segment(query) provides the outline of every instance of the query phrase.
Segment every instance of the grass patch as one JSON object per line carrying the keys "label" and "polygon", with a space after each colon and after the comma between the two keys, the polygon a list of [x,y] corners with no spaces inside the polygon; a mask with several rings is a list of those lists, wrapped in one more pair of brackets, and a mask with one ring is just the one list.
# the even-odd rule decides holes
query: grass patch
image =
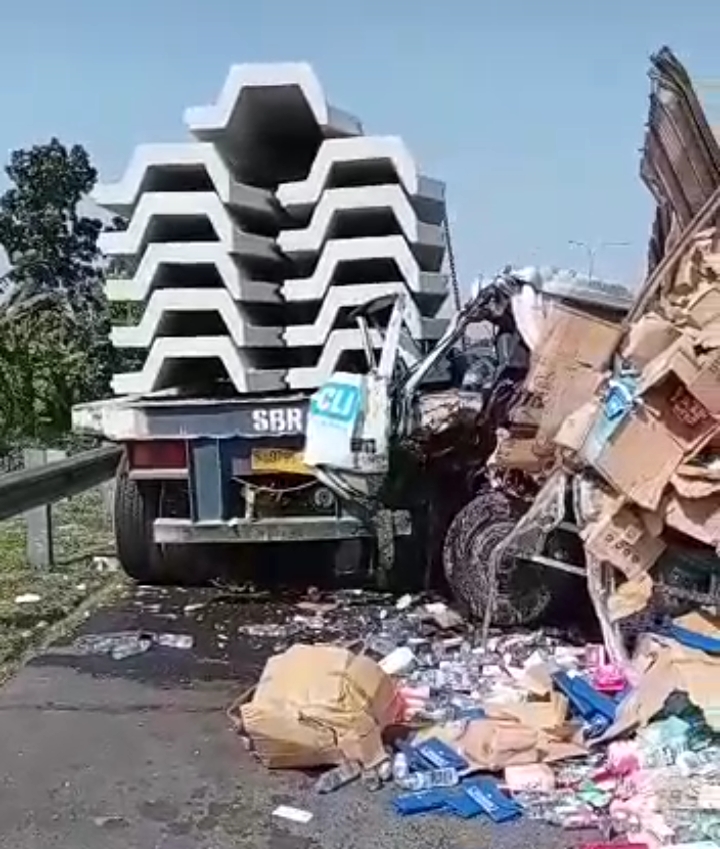
{"label": "grass patch", "polygon": [[[53,532],[55,563],[51,568],[38,568],[28,565],[25,523],[21,517],[0,523],[0,670],[43,642],[50,629],[66,618],[90,597],[106,585],[112,573],[94,558],[98,555],[111,555],[113,551],[111,522],[100,487],[56,504],[53,509]],[[40,599],[29,603],[18,603],[15,599],[26,594],[36,594]]]}

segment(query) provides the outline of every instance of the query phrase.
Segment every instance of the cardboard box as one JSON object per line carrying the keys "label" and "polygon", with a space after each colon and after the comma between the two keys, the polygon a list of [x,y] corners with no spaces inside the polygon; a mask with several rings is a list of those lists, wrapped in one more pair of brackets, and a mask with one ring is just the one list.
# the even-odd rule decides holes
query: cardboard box
{"label": "cardboard box", "polygon": [[685,309],[688,320],[692,325],[698,328],[704,328],[720,317],[720,288],[716,285],[710,285],[696,293],[691,299]]}
{"label": "cardboard box", "polygon": [[543,410],[538,422],[538,439],[541,444],[552,439],[566,418],[594,396],[603,381],[603,375],[618,342],[621,330],[618,325],[560,304],[553,304],[548,321],[548,332],[534,353],[525,387]]}
{"label": "cardboard box", "polygon": [[643,316],[629,328],[628,335],[622,350],[622,355],[625,360],[636,368],[640,370],[674,344],[679,337],[680,331],[672,324],[658,315],[648,314]]}
{"label": "cardboard box", "polygon": [[314,646],[298,644],[268,660],[251,701],[240,708],[244,731],[253,743],[256,754],[265,765],[272,768],[301,768],[334,764],[346,759],[354,759],[370,767],[385,758],[381,737],[382,730],[396,719],[398,707],[394,682],[371,658],[331,646]]}
{"label": "cardboard box", "polygon": [[706,441],[709,436],[718,430],[718,422],[707,409],[674,375],[670,375],[662,384],[647,391],[643,396],[643,403],[646,410],[656,418],[683,450],[684,454],[690,454]]}
{"label": "cardboard box", "polygon": [[609,365],[620,338],[622,330],[620,325],[585,312],[581,312],[563,304],[554,303],[548,319],[547,334],[534,354],[534,359],[539,367],[549,360],[560,360],[569,361],[599,371],[604,371]]}
{"label": "cardboard box", "polygon": [[575,453],[580,453],[596,421],[601,409],[601,401],[597,398],[585,403],[565,418],[554,438],[555,444],[568,451]]}
{"label": "cardboard box", "polygon": [[672,492],[665,504],[665,521],[668,526],[700,542],[716,548],[720,542],[720,495],[713,494],[703,498],[688,498]]}
{"label": "cardboard box", "polygon": [[534,438],[523,438],[504,432],[498,432],[498,444],[487,465],[494,465],[504,468],[521,470],[529,474],[539,474],[551,470],[555,459],[553,453],[548,454],[536,449],[536,442]]}
{"label": "cardboard box", "polygon": [[538,429],[538,435],[541,440],[552,440],[566,419],[587,402],[593,399],[604,380],[603,374],[585,366],[559,360],[552,376],[552,381],[548,381],[548,391],[544,398],[543,412]]}
{"label": "cardboard box", "polygon": [[597,522],[585,529],[583,536],[586,551],[601,560],[609,563],[619,570],[629,579],[635,579],[650,569],[667,547],[665,543],[660,537],[652,535],[642,517],[630,507],[625,506],[615,513],[602,518]]}
{"label": "cardboard box", "polygon": [[676,385],[680,381],[686,389],[707,411],[709,416],[720,416],[720,348],[703,351],[698,343],[686,336],[682,336],[664,352],[654,359],[646,368],[641,376],[640,391],[644,395],[658,389],[668,393],[667,384]]}
{"label": "cardboard box", "polygon": [[[686,693],[690,701],[702,712],[707,723],[714,732],[720,731],[720,658],[698,650],[687,648],[674,641],[665,644],[647,635],[640,640],[639,649],[633,662],[638,683],[622,701],[619,706],[615,723],[598,741],[603,742],[625,734],[632,729],[646,726],[662,711],[669,697],[675,692]],[[716,618],[704,613],[694,612],[675,620],[679,626],[716,639],[720,638],[720,624]]]}
{"label": "cardboard box", "polygon": [[641,408],[632,411],[600,446],[589,457],[587,453],[592,436],[587,440],[583,450],[584,459],[609,483],[630,500],[647,510],[654,511],[659,507],[664,490],[684,458],[686,452],[659,420],[645,409]]}

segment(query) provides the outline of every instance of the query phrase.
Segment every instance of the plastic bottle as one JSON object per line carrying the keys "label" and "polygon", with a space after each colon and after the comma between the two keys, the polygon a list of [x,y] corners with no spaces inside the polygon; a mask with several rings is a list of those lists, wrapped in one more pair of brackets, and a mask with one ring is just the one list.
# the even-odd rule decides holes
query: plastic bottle
{"label": "plastic bottle", "polygon": [[194,639],[192,635],[188,634],[162,633],[157,636],[157,641],[158,645],[169,648],[173,648],[187,650],[192,648],[194,644]]}
{"label": "plastic bottle", "polygon": [[392,777],[396,783],[400,784],[410,776],[410,768],[407,756],[404,752],[398,752],[394,757],[392,763]]}
{"label": "plastic bottle", "polygon": [[115,660],[122,660],[146,652],[152,645],[153,641],[152,637],[144,634],[136,634],[123,637],[115,641],[110,650],[110,656]]}
{"label": "plastic bottle", "polygon": [[324,794],[332,792],[358,779],[362,773],[362,769],[359,763],[355,761],[347,761],[329,770],[319,777],[315,785],[315,789],[317,793]]}
{"label": "plastic bottle", "polygon": [[444,768],[430,771],[414,773],[409,775],[403,780],[400,783],[403,789],[414,792],[422,791],[437,788],[446,788],[456,786],[459,782],[459,776],[457,770],[453,768]]}
{"label": "plastic bottle", "polygon": [[378,770],[374,768],[370,768],[363,771],[361,777],[361,783],[365,789],[371,792],[379,791],[382,787],[383,783]]}
{"label": "plastic bottle", "polygon": [[389,758],[378,765],[377,769],[378,775],[381,781],[386,783],[393,779],[393,765],[392,760]]}
{"label": "plastic bottle", "polygon": [[688,777],[696,773],[707,774],[709,771],[715,773],[720,767],[720,753],[717,748],[708,748],[703,750],[687,751],[683,751],[678,754],[676,760],[676,765],[681,774]]}

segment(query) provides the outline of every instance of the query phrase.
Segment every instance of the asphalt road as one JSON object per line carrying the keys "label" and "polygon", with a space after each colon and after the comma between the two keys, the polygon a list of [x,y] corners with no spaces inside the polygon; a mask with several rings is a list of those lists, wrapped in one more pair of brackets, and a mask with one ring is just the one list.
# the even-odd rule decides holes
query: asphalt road
{"label": "asphalt road", "polygon": [[[580,845],[579,838],[529,822],[501,826],[440,816],[402,819],[390,810],[390,789],[373,795],[357,785],[320,798],[312,792],[312,777],[298,772],[270,772],[254,762],[230,727],[224,711],[234,697],[253,683],[278,640],[237,635],[239,626],[249,621],[288,620],[294,609],[247,601],[213,591],[137,590],[122,601],[91,616],[80,631],[93,634],[136,628],[194,634],[193,650],[154,647],[145,654],[116,661],[104,656],[78,654],[70,637],[30,663],[0,691],[0,847],[10,849],[129,849],[188,849],[192,847],[247,849],[354,849],[422,849],[468,849],[530,846],[540,849]],[[310,810],[315,816],[307,826],[288,823],[270,815],[282,803]]]}

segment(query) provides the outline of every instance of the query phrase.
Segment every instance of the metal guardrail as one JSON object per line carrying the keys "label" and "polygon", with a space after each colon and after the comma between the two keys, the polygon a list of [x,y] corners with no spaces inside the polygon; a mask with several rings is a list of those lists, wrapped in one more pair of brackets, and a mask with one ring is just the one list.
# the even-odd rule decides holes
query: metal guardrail
{"label": "metal guardrail", "polygon": [[111,445],[89,451],[42,466],[0,475],[0,521],[7,519],[38,507],[54,503],[59,500],[82,492],[108,480],[114,476],[122,453],[121,446]]}

